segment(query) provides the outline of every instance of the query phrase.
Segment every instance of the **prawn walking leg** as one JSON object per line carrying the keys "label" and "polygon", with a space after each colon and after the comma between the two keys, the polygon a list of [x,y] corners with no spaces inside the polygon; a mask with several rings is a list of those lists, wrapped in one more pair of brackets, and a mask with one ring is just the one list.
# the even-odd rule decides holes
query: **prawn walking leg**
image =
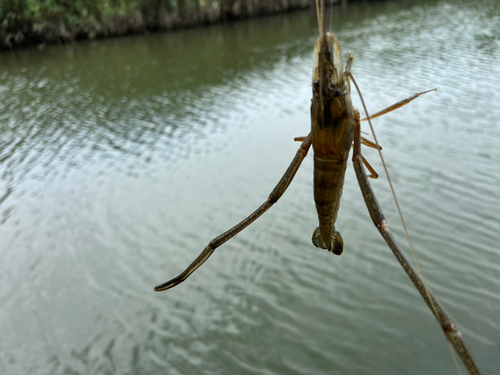
{"label": "prawn walking leg", "polygon": [[181,274],[171,280],[159,285],[154,288],[155,291],[161,291],[172,288],[185,280],[210,257],[216,248],[220,246],[240,232],[256,220],[275,203],[276,203],[286,190],[291,182],[307,153],[311,145],[312,137],[310,133],[304,140],[287,170],[271,193],[266,201],[250,215],[232,228],[210,241],[204,250]]}

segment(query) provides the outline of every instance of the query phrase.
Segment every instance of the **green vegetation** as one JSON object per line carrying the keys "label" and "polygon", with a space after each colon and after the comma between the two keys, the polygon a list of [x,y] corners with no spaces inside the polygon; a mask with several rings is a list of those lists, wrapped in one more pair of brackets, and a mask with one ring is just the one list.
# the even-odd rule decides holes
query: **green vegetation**
{"label": "green vegetation", "polygon": [[313,4],[315,0],[0,0],[0,50],[22,45],[71,41],[77,39],[91,39],[102,36],[132,33],[150,30],[170,29],[222,21],[263,14],[308,7]]}

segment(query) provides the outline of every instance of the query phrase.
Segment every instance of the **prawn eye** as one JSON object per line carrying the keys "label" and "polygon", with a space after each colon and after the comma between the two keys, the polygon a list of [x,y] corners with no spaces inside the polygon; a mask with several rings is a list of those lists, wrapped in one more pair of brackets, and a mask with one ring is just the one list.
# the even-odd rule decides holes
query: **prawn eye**
{"label": "prawn eye", "polygon": [[319,80],[315,80],[313,83],[313,92],[318,92],[320,88],[320,82]]}

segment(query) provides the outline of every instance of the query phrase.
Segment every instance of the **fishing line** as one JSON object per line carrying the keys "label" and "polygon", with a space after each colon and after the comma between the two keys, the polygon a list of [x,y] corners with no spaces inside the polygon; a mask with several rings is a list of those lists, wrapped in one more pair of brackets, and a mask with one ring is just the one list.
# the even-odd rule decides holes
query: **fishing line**
{"label": "fishing line", "polygon": [[330,16],[330,30],[332,30],[332,26],[333,10],[333,0],[331,0],[331,4],[330,5],[331,9]]}
{"label": "fishing line", "polygon": [[[386,174],[391,191],[408,241],[418,272],[420,276],[433,312],[440,325],[441,325],[440,314],[439,316],[421,269],[403,217],[402,212],[384,159],[373,127],[363,98],[360,90],[354,78],[349,69],[347,69],[350,77],[355,86],[358,93],[374,138],[384,170]],[[321,7],[318,0],[316,0],[316,8],[319,27],[320,37],[322,40],[320,53],[324,52],[324,43],[326,43],[326,36],[324,24],[325,20],[325,0],[321,1]],[[323,107],[323,102],[322,94],[323,88],[323,77],[322,64],[318,64],[320,79],[320,99],[321,107]],[[451,342],[447,340],[450,351],[455,363],[458,373],[461,374],[456,358],[451,347]],[[332,28],[333,6],[330,13],[330,29]],[[322,116],[323,114],[323,108],[322,109]]]}
{"label": "fishing line", "polygon": [[[418,272],[422,280],[424,286],[433,311],[440,324],[438,312],[430,295],[428,287],[424,277],[417,259],[416,253],[412,244],[402,213],[399,203],[397,199],[395,191],[384,159],[373,127],[371,122],[369,113],[368,112],[361,93],[359,88],[351,72],[348,72],[349,75],[356,88],[361,100],[362,105],[366,114],[366,117],[370,126],[371,131],[373,135],[375,143],[378,147],[379,156],[380,156],[384,170],[386,174],[394,200],[396,204],[397,208],[405,233],[413,256]],[[459,367],[452,349],[450,345],[449,347],[453,358],[457,367],[458,372],[460,373]],[[447,342],[451,345],[448,339]]]}
{"label": "fishing line", "polygon": [[459,374],[460,375],[462,374],[459,367],[458,362],[455,355],[452,345],[448,340],[448,345],[456,366],[457,370]]}
{"label": "fishing line", "polygon": [[321,26],[322,26],[320,15],[320,11],[319,0],[316,0],[316,11],[318,24],[319,32],[320,37],[322,34],[322,30]]}
{"label": "fishing line", "polygon": [[365,113],[366,113],[368,122],[376,144],[378,148],[378,152],[381,159],[384,170],[386,174],[395,203],[408,241],[419,273],[422,278],[427,294],[432,306],[434,312],[436,316],[438,316],[437,311],[431,298],[429,293],[428,288],[419,265],[414,248],[410,239],[409,233],[406,226],[402,213],[390,176],[384,159],[373,127],[371,122],[370,117],[363,99],[362,95],[358,86],[352,74],[353,73],[349,73],[350,77],[356,88],[360,97]]}

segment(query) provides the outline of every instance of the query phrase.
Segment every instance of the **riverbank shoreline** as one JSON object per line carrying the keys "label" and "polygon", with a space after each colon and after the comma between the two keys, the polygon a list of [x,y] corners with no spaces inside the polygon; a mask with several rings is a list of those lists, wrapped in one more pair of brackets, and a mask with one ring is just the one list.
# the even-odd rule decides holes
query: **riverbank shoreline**
{"label": "riverbank shoreline", "polygon": [[[315,0],[197,0],[177,0],[173,3],[167,0],[144,0],[127,5],[127,0],[120,5],[110,5],[116,3],[109,0],[101,0],[97,1],[81,0],[70,5],[54,0],[48,1],[46,5],[27,5],[23,2],[14,0],[10,5],[0,5],[0,53],[20,48],[35,47],[43,48],[44,45],[70,43],[81,40],[90,40],[153,32],[166,32],[185,28],[204,27],[209,25],[307,9],[315,6]],[[357,0],[328,0],[329,5],[343,5]]]}

